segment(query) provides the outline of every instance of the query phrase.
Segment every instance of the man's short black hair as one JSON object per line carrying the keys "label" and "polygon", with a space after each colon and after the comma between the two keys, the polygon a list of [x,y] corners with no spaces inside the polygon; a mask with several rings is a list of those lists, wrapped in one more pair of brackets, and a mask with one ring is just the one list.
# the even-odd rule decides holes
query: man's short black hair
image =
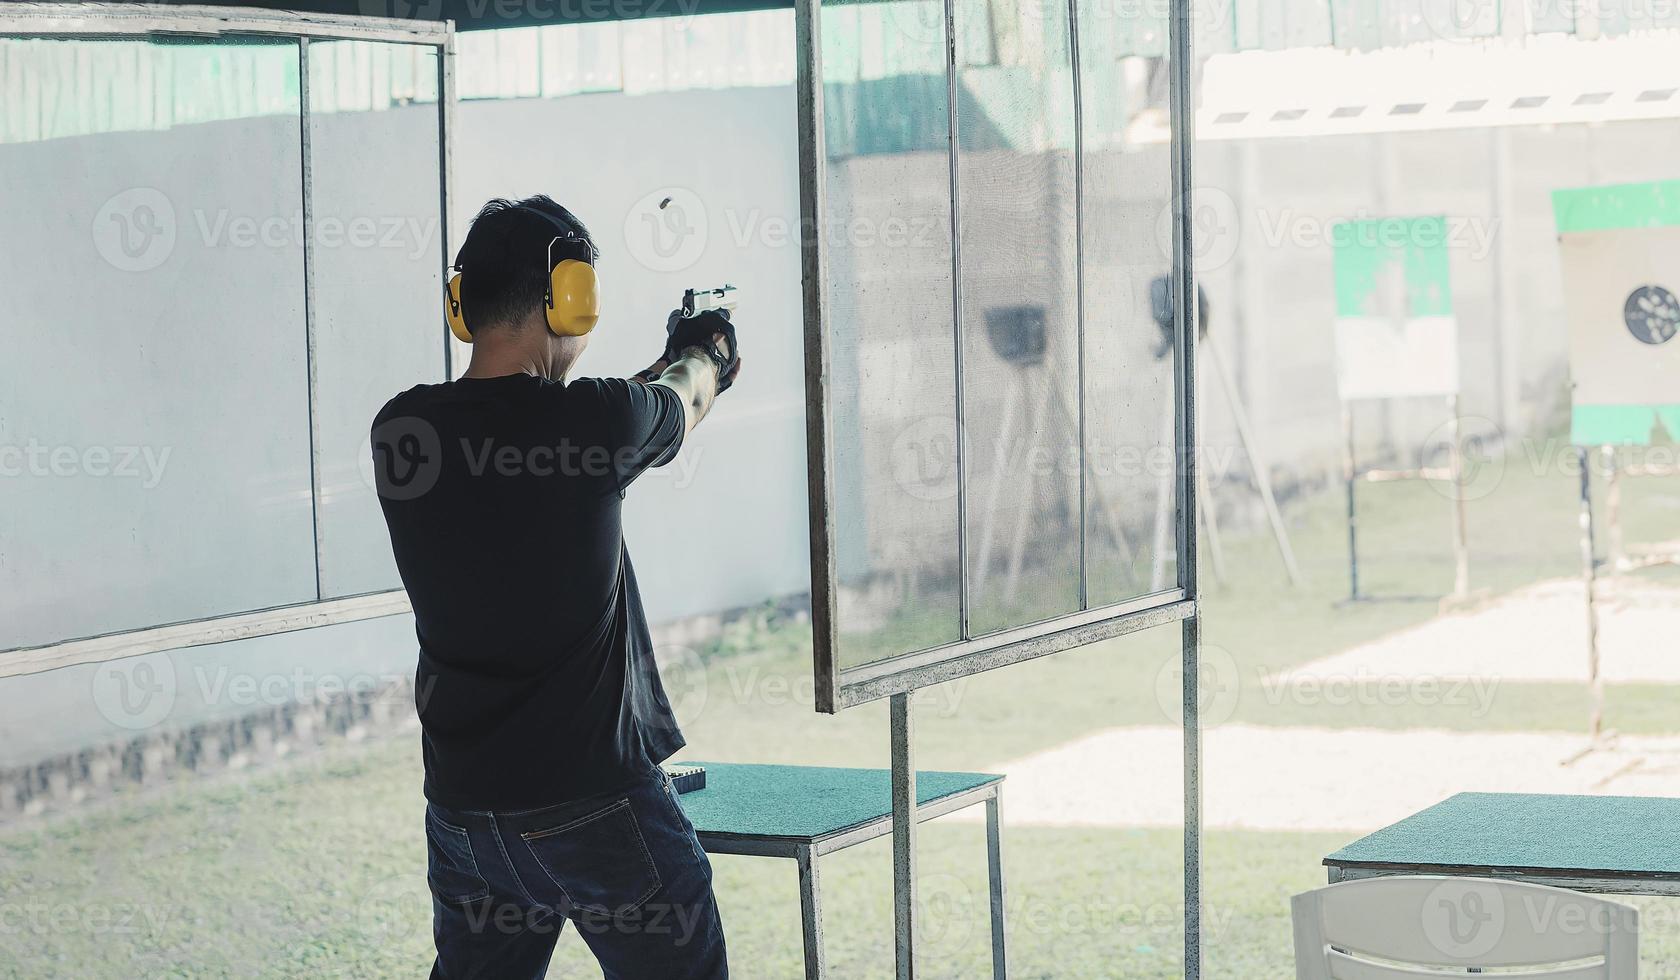
{"label": "man's short black hair", "polygon": [[[540,211],[557,219],[581,240],[592,265],[599,253],[585,226],[571,212],[543,194],[516,201],[500,198],[490,200],[476,216],[456,260],[463,274],[461,293],[462,314],[470,331],[476,332],[518,322],[543,305],[548,283],[547,248],[559,231],[554,224],[531,212]],[[575,245],[571,254],[557,250],[554,258],[583,256]]]}

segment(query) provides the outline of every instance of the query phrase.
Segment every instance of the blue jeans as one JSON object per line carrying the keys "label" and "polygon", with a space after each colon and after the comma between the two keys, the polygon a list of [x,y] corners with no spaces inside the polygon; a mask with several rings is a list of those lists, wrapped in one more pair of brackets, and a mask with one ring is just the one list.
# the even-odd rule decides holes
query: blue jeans
{"label": "blue jeans", "polygon": [[541,980],[565,922],[570,919],[610,980],[726,980],[727,972],[725,945],[709,862],[664,773],[657,771],[624,791],[533,811],[500,813],[452,810],[428,804],[426,823],[437,957],[431,976],[437,980]]}

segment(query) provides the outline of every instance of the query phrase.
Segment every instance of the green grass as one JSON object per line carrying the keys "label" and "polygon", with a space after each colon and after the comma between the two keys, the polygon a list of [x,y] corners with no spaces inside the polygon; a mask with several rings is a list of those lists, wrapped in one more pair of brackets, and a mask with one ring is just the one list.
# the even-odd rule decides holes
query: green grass
{"label": "green grass", "polygon": [[[429,965],[418,747],[412,737],[339,747],[277,768],[187,783],[98,805],[77,815],[0,830],[0,977],[269,976],[416,976]],[[1581,684],[1502,684],[1489,712],[1416,704],[1333,707],[1268,697],[1258,678],[1423,621],[1436,614],[1433,603],[1336,604],[1347,588],[1340,501],[1329,497],[1291,507],[1295,543],[1309,582],[1290,590],[1268,538],[1226,535],[1227,583],[1206,582],[1206,641],[1230,653],[1241,685],[1231,719],[1257,725],[1578,731],[1587,706]],[[1014,977],[1170,977],[1181,976],[1180,835],[1177,829],[1056,829],[1010,826],[1005,835]],[[945,685],[919,695],[918,761],[925,768],[983,769],[1106,728],[1177,723],[1158,687],[1178,658],[1176,630],[1157,630]],[[673,680],[693,759],[885,766],[888,756],[885,706],[871,703],[831,718],[812,711],[808,635],[799,627],[744,624],[703,653],[704,669]],[[1211,976],[1256,980],[1292,977],[1287,896],[1322,882],[1321,855],[1346,842],[1347,834],[1218,832],[1206,835],[1207,957]],[[1473,585],[1496,592],[1577,571],[1574,482],[1567,474],[1533,475],[1519,459],[1491,494],[1471,503]],[[983,976],[987,951],[982,827],[944,822],[927,826],[920,841],[928,905],[923,966],[935,977]],[[1366,579],[1369,591],[1442,594],[1452,585],[1447,501],[1421,484],[1364,490]],[[796,879],[792,862],[720,856],[715,862],[734,968],[741,977],[796,977],[800,966]],[[824,859],[830,960],[836,977],[885,977],[891,970],[890,852],[883,840]],[[1623,731],[1679,731],[1673,689],[1656,685],[1611,687],[1607,723]],[[1629,481],[1624,505],[1631,541],[1680,534],[1680,498],[1659,480]],[[1680,976],[1676,904],[1649,902],[1644,958],[1650,975]],[[563,939],[552,977],[596,976],[580,942]],[[1381,774],[1349,773],[1349,791]]]}

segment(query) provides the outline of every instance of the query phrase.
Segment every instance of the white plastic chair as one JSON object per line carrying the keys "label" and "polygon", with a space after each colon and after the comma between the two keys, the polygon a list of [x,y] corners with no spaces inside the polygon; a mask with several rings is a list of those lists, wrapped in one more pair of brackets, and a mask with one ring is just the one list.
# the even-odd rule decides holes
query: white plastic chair
{"label": "white plastic chair", "polygon": [[1631,906],[1564,889],[1491,879],[1433,876],[1391,876],[1340,883],[1294,896],[1292,906],[1298,980],[1429,980],[1464,977],[1476,968],[1522,971],[1494,975],[1503,980],[1636,980],[1638,967],[1638,911]]}

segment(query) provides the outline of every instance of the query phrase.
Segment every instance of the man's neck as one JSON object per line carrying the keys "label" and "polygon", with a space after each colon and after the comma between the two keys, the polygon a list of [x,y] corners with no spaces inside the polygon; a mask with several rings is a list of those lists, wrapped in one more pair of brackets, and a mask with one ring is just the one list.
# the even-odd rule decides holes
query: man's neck
{"label": "man's neck", "polygon": [[495,378],[522,374],[562,383],[571,364],[558,364],[548,338],[546,325],[539,331],[530,327],[514,330],[503,328],[486,331],[474,341],[469,365],[462,376],[468,378]]}
{"label": "man's neck", "polygon": [[469,365],[461,376],[468,378],[488,378],[503,377],[523,374],[553,381],[564,381],[564,372],[553,372],[545,357],[535,357],[518,352],[485,350],[475,343]]}

